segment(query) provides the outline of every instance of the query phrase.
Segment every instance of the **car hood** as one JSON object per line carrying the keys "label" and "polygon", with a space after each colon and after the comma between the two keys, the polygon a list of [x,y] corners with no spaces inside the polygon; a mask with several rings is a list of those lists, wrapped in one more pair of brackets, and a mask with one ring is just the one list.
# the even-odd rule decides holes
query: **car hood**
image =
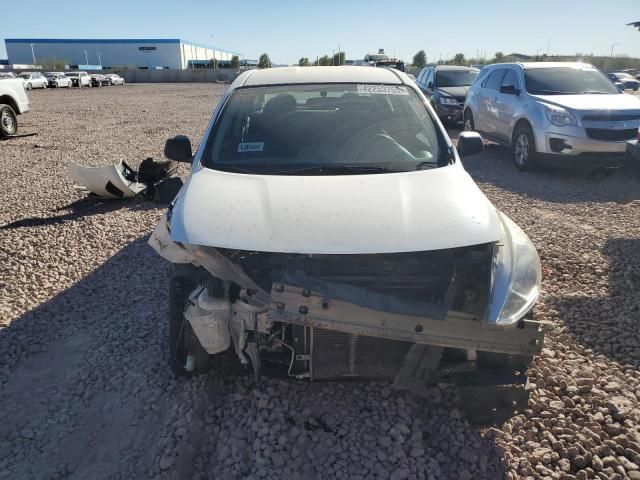
{"label": "car hood", "polygon": [[571,95],[536,95],[535,97],[540,99],[547,103],[575,110],[640,110],[640,99],[631,95],[621,93],[619,94],[593,94]]}
{"label": "car hood", "polygon": [[468,86],[459,86],[455,87],[440,87],[437,89],[441,92],[445,93],[447,95],[454,97],[465,97],[469,88]]}
{"label": "car hood", "polygon": [[173,240],[183,243],[244,250],[290,253],[326,254],[388,253],[452,248],[498,241],[503,235],[496,210],[461,166],[456,164],[438,169],[387,174],[328,176],[287,176],[238,174],[204,168],[194,172],[178,195],[172,211],[170,228]]}

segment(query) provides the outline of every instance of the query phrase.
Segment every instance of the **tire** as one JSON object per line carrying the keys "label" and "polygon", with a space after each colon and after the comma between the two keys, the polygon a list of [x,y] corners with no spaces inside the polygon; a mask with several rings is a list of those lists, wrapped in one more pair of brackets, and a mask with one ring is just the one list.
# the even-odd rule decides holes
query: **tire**
{"label": "tire", "polygon": [[[189,323],[184,317],[183,313],[189,296],[198,285],[207,285],[211,294],[218,296],[223,296],[222,282],[216,278],[212,283],[209,277],[200,270],[195,268],[181,268],[173,271],[170,278],[169,295],[169,366],[175,375],[183,377],[190,377],[207,373],[211,369],[210,362],[212,356],[203,348]],[[193,360],[193,369],[189,372],[185,367],[189,354]]]}
{"label": "tire", "polygon": [[470,109],[466,109],[464,112],[463,117],[463,130],[466,131],[475,131],[475,125],[473,115]]}
{"label": "tire", "polygon": [[521,124],[516,127],[513,137],[512,146],[512,153],[515,165],[520,171],[534,171],[537,167],[537,153],[535,149],[535,141],[531,127],[527,124]]}
{"label": "tire", "polygon": [[18,130],[17,116],[15,112],[11,106],[4,104],[0,104],[0,138],[6,138],[16,134]]}
{"label": "tire", "polygon": [[26,87],[27,90],[31,90],[32,88],[32,84],[29,82],[27,82]]}

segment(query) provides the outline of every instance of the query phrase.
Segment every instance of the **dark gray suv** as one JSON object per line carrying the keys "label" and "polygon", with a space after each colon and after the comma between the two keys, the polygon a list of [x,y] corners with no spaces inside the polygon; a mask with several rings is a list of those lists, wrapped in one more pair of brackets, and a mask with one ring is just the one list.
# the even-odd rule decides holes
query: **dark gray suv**
{"label": "dark gray suv", "polygon": [[416,79],[416,83],[430,101],[434,109],[442,121],[447,124],[456,124],[462,120],[464,104],[467,91],[479,73],[479,69],[472,67],[443,65],[428,67],[421,70]]}

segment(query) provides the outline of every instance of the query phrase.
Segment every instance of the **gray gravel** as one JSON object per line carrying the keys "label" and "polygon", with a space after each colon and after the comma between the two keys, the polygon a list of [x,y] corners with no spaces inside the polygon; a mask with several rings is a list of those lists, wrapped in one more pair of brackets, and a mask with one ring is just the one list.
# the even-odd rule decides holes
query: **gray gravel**
{"label": "gray gravel", "polygon": [[484,155],[465,161],[468,169],[492,201],[525,229],[541,252],[545,287],[536,317],[555,322],[544,350],[529,374],[536,387],[527,410],[495,428],[471,427],[463,416],[454,389],[446,386],[431,387],[426,399],[391,390],[387,384],[371,382],[307,384],[272,379],[255,386],[249,375],[224,362],[210,375],[189,381],[173,379],[166,366],[166,264],[145,245],[147,236],[163,211],[154,204],[135,200],[102,203],[82,198],[71,189],[65,169],[69,159],[96,166],[123,159],[135,166],[146,156],[159,157],[166,137],[184,132],[197,142],[224,87],[216,85],[135,85],[99,89],[31,91],[33,112],[21,117],[21,133],[35,132],[39,135],[0,143],[0,309],[0,479],[359,478],[421,479],[568,478],[640,478],[640,345],[638,329],[640,318],[640,187],[621,172],[594,178],[570,172],[517,173],[503,149],[490,146]]}

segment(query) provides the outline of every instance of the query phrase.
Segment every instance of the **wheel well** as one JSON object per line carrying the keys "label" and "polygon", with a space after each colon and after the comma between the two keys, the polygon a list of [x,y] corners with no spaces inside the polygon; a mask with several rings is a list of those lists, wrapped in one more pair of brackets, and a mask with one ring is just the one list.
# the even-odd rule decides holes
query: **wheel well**
{"label": "wheel well", "polygon": [[533,129],[530,123],[527,119],[521,118],[516,123],[512,131],[511,140],[511,144],[513,144],[515,139],[514,138],[515,134],[519,127],[524,125],[525,126],[529,128],[533,136]]}
{"label": "wheel well", "polygon": [[12,107],[16,114],[19,114],[20,112],[18,108],[17,102],[11,96],[7,95],[4,95],[0,96],[0,104],[6,104]]}

